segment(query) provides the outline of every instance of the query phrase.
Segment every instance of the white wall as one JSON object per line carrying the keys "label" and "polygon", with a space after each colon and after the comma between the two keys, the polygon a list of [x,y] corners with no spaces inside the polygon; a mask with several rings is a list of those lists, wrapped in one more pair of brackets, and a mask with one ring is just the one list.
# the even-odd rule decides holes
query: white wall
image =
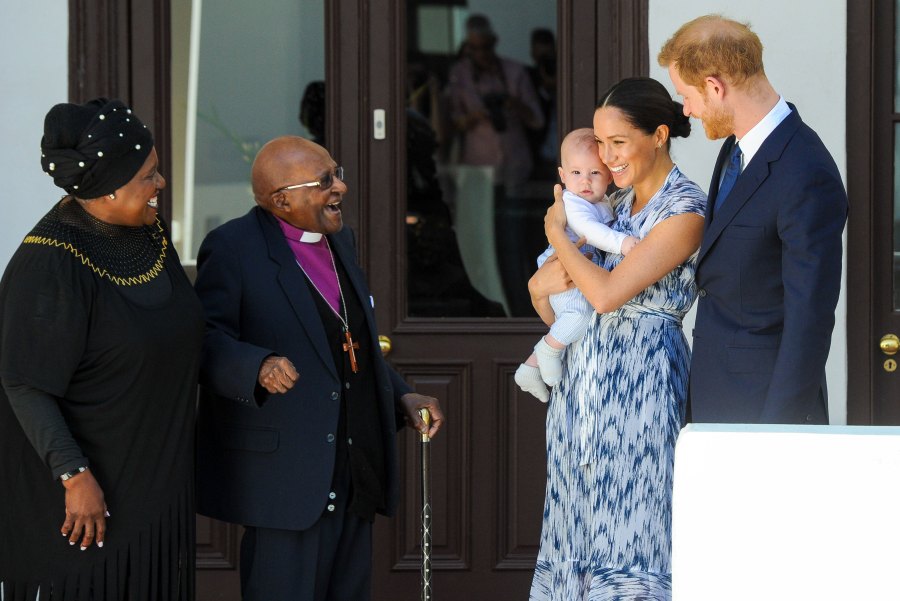
{"label": "white wall", "polygon": [[[684,22],[705,14],[716,13],[748,23],[761,39],[764,49],[764,63],[768,77],[778,92],[795,105],[803,120],[816,131],[832,154],[846,183],[846,28],[847,0],[757,0],[753,2],[730,0],[682,0],[678,3],[665,0],[650,0],[649,24],[650,76],[664,83],[675,94],[666,71],[657,65],[656,57],[661,46]],[[846,292],[844,285],[836,313],[836,323],[826,370],[828,383],[830,417],[833,424],[846,424],[847,378]],[[686,140],[680,139],[673,141],[673,154],[678,165],[686,175],[707,190],[720,143],[707,140],[699,122],[694,121],[692,135]],[[684,324],[688,339],[693,323],[693,311]]]}
{"label": "white wall", "polygon": [[43,117],[52,105],[67,101],[68,82],[67,77],[68,5],[67,0],[4,0],[0,24],[0,80],[0,138],[6,142],[0,147],[0,181],[4,181],[3,204],[0,220],[0,270],[4,269],[21,240],[63,193],[40,168],[40,142],[43,130]]}

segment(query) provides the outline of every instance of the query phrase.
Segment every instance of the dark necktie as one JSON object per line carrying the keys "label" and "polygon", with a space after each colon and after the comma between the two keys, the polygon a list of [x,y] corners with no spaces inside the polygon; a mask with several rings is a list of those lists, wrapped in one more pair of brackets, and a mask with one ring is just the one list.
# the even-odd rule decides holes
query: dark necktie
{"label": "dark necktie", "polygon": [[715,202],[714,211],[718,211],[723,202],[732,189],[741,171],[741,166],[742,152],[738,144],[735,143],[726,166],[719,188]]}

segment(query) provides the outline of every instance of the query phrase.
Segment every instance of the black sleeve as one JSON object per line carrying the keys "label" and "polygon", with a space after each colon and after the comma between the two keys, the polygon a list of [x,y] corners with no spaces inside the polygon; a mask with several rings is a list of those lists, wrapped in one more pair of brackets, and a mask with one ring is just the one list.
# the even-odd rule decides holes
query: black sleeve
{"label": "black sleeve", "polygon": [[56,398],[48,393],[19,382],[11,382],[5,379],[3,385],[11,407],[28,439],[44,462],[50,469],[52,478],[56,479],[62,474],[80,467],[87,467],[89,463],[74,439],[59,408]]}
{"label": "black sleeve", "polygon": [[[6,382],[26,384],[57,397],[65,397],[71,379],[84,355],[90,320],[85,291],[85,282],[90,276],[83,277],[73,269],[72,261],[53,265],[38,253],[33,252],[30,261],[23,255],[21,261],[13,260],[4,277],[5,286],[0,315],[0,377]],[[82,267],[84,273],[90,273]]]}

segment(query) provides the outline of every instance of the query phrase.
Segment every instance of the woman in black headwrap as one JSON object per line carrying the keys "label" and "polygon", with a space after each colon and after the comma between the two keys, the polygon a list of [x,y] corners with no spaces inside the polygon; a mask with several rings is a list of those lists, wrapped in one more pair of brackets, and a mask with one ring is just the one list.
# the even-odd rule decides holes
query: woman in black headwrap
{"label": "woman in black headwrap", "polygon": [[194,596],[193,422],[198,359],[203,327],[202,310],[181,267],[164,223],[157,215],[158,194],[165,186],[150,132],[124,103],[99,98],[83,105],[54,105],[45,118],[41,166],[67,194],[33,228],[12,258],[0,283],[0,594],[5,601],[189,600]]}

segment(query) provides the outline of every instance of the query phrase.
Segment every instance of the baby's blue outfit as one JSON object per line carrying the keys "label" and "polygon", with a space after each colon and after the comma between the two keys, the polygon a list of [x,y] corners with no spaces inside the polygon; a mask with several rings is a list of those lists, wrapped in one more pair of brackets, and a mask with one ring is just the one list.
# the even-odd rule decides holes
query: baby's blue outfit
{"label": "baby's blue outfit", "polygon": [[[596,203],[592,203],[567,190],[563,191],[563,201],[566,209],[567,221],[566,234],[574,242],[584,235],[587,239],[587,244],[581,249],[585,252],[594,252],[594,262],[600,261],[597,250],[616,253],[621,252],[621,243],[627,236],[608,227],[615,219],[614,212],[607,197]],[[595,311],[577,287],[548,297],[557,319],[550,328],[549,334],[556,340],[563,344],[568,345],[582,338]],[[538,268],[555,252],[550,245],[537,259]]]}

